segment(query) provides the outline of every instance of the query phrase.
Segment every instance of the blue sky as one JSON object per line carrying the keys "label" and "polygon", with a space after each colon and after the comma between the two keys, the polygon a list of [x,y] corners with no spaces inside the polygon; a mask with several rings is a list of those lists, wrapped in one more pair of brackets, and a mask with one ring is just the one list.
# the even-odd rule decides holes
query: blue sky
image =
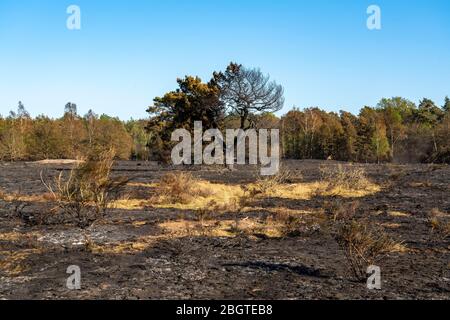
{"label": "blue sky", "polygon": [[[0,0],[0,114],[6,115],[21,100],[32,115],[45,114],[55,117],[61,117],[65,103],[69,101],[77,103],[80,115],[92,108],[98,113],[105,113],[125,119],[146,117],[145,108],[151,104],[154,97],[176,87],[176,78],[189,74],[208,80],[213,70],[222,70],[232,60],[250,67],[258,67],[285,87],[285,112],[293,107],[318,106],[330,111],[347,110],[356,114],[363,105],[375,105],[382,97],[403,96],[415,101],[427,96],[442,105],[445,96],[450,94],[450,1],[446,0],[271,0],[117,0],[113,1],[99,0]],[[367,7],[372,4],[380,5],[382,15],[382,30],[371,31],[366,28]],[[67,8],[72,3],[81,8],[82,30],[71,31],[66,28]]]}

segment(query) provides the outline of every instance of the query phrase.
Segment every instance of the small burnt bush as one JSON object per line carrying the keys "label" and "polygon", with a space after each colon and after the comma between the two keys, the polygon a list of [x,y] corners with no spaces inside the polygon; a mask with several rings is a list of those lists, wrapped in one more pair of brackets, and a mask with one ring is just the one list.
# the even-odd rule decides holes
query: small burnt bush
{"label": "small burnt bush", "polygon": [[172,203],[176,203],[185,204],[190,202],[194,198],[200,196],[206,197],[211,195],[211,191],[201,187],[200,184],[201,181],[193,176],[191,173],[185,172],[176,172],[174,173],[169,173],[163,176],[158,184],[157,189],[157,193],[164,198],[165,201]]}
{"label": "small burnt bush", "polygon": [[322,229],[324,224],[325,218],[323,211],[317,211],[319,212],[314,212],[302,214],[290,213],[286,213],[282,212],[278,213],[273,217],[276,222],[280,224],[280,229],[279,229],[281,236],[286,237],[302,237],[311,235],[316,232],[318,232]]}
{"label": "small burnt bush", "polygon": [[287,183],[291,183],[293,178],[293,174],[290,170],[282,169],[277,174],[269,176],[258,176],[257,181],[253,184],[248,187],[248,191],[251,196],[263,195],[267,195],[277,190],[279,186]]}
{"label": "small burnt bush", "polygon": [[123,177],[113,178],[111,175],[112,168],[114,161],[115,153],[113,149],[95,155],[90,155],[85,161],[81,161],[72,168],[69,173],[65,175],[62,173],[54,179],[53,183],[46,183],[42,178],[42,181],[63,213],[69,216],[69,220],[74,220],[79,227],[84,229],[88,227],[98,220],[104,218],[110,205],[123,194],[126,186],[130,179]]}
{"label": "small burnt bush", "polygon": [[431,232],[434,238],[438,240],[444,240],[450,237],[450,220],[449,216],[439,210],[439,209],[435,208],[430,211],[428,221],[431,228]]}
{"label": "small burnt bush", "polygon": [[345,220],[349,220],[355,218],[357,213],[360,206],[360,201],[344,201],[341,199],[338,198],[330,200],[324,202],[324,211],[328,219],[330,219],[334,222]]}
{"label": "small burnt bush", "polygon": [[344,219],[336,223],[334,234],[335,239],[345,255],[349,268],[353,274],[358,280],[363,281],[366,279],[366,275],[367,267],[374,264],[391,252],[393,252],[398,244],[394,241],[382,230],[370,224],[368,221],[351,219],[349,220]]}
{"label": "small burnt bush", "polygon": [[360,218],[358,212],[361,204],[357,201],[344,202],[338,198],[333,201],[327,202],[324,207],[325,219],[323,229],[333,237],[343,252],[350,271],[355,278],[360,281],[366,280],[366,272],[368,267],[375,264],[388,254],[397,251],[402,247],[400,243],[396,242],[387,235],[381,227],[370,221],[366,218]]}
{"label": "small burnt bush", "polygon": [[327,183],[329,189],[340,188],[351,190],[365,190],[370,187],[371,183],[367,177],[365,170],[362,168],[351,166],[344,166],[340,164],[337,166],[322,166],[320,170],[322,181]]}

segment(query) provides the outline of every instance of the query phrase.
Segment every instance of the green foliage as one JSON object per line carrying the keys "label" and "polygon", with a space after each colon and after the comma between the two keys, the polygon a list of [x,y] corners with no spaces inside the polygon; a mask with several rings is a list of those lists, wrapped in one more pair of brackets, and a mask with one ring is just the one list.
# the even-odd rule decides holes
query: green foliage
{"label": "green foliage", "polygon": [[213,82],[203,83],[200,78],[187,76],[183,79],[177,79],[179,88],[166,94],[162,97],[156,97],[154,100],[154,105],[148,108],[147,112],[152,116],[147,126],[147,130],[151,134],[149,144],[154,156],[163,161],[168,161],[171,147],[171,135],[174,130],[183,128],[192,131],[194,126],[194,121],[202,121],[204,129],[215,128],[220,128],[224,119],[225,109],[219,98],[220,93],[218,88]]}
{"label": "green foliage", "polygon": [[57,159],[64,158],[69,146],[67,143],[68,137],[64,137],[63,133],[65,128],[61,122],[57,121],[52,121],[49,117],[41,116],[34,120],[27,137],[27,148],[28,158],[33,160],[48,159]]}
{"label": "green foliage", "polygon": [[96,133],[93,144],[95,148],[99,149],[104,151],[113,148],[116,153],[116,158],[121,159],[129,159],[131,154],[132,140],[125,127],[124,123],[117,118],[112,118],[105,115],[102,115],[99,119],[96,124]]}
{"label": "green foliage", "polygon": [[82,157],[94,150],[98,152],[114,148],[118,159],[129,159],[133,145],[132,137],[127,131],[123,122],[118,119],[106,116],[98,117],[92,112],[82,118],[77,115],[75,104],[67,103],[64,115],[61,119],[52,119],[42,115],[33,120],[20,102],[17,112],[12,112],[6,119],[0,118],[0,160],[12,161],[54,159],[74,159]]}
{"label": "green foliage", "polygon": [[[130,120],[126,122],[106,115],[97,116],[91,109],[84,117],[78,116],[75,103],[67,103],[63,118],[52,119],[45,116],[31,117],[23,104],[19,103],[17,110],[5,118],[0,116],[0,161],[9,161],[53,159],[74,159],[83,157],[93,150],[101,152],[114,147],[117,159],[148,160],[152,158],[169,161],[172,148],[171,135],[174,130],[180,128],[192,130],[194,121],[202,121],[203,128],[236,129],[242,126],[242,116],[232,110],[227,113],[221,97],[220,89],[214,80],[204,84],[199,78],[187,77],[178,81],[178,89],[155,99],[154,105],[147,110],[152,116],[150,120]],[[423,99],[417,108],[413,102],[400,97],[381,100],[375,108],[365,106],[357,116],[343,110],[339,114],[324,111],[318,108],[293,109],[280,118],[270,112],[249,113],[246,117],[246,125],[256,129],[280,128],[283,157],[291,159],[326,159],[356,162],[386,162],[390,161],[450,163],[450,98],[446,98],[442,109],[429,99]]]}
{"label": "green foliage", "polygon": [[149,160],[149,149],[148,145],[151,137],[151,135],[146,129],[146,125],[147,125],[146,121],[140,120],[131,120],[126,122],[125,126],[128,133],[130,135],[133,142],[131,151],[132,159],[143,160]]}
{"label": "green foliage", "polygon": [[[342,111],[339,115],[321,110],[317,108],[309,108],[302,111],[295,108],[281,118],[283,154],[286,158],[303,159],[328,159],[359,162],[414,161],[431,162],[450,162],[449,127],[449,113],[445,111],[445,106],[441,109],[428,99],[422,100],[418,109],[412,101],[397,97],[387,99],[382,99],[376,108],[364,107],[358,116]],[[450,101],[447,97],[446,104],[450,106]]]}
{"label": "green foliage", "polygon": [[26,150],[26,141],[25,141],[27,132],[30,125],[31,119],[23,104],[19,101],[17,112],[11,111],[9,116],[1,122],[3,123],[0,129],[0,159],[12,161],[21,160],[25,159],[27,157]]}
{"label": "green foliage", "polygon": [[450,98],[447,96],[445,99],[445,103],[443,107],[444,112],[449,113],[450,113]]}
{"label": "green foliage", "polygon": [[378,105],[378,111],[382,113],[386,127],[387,133],[387,137],[390,143],[390,158],[395,160],[397,144],[404,140],[407,136],[407,126],[406,122],[413,115],[416,110],[415,104],[408,100],[399,97],[395,97],[390,99],[382,99]]}

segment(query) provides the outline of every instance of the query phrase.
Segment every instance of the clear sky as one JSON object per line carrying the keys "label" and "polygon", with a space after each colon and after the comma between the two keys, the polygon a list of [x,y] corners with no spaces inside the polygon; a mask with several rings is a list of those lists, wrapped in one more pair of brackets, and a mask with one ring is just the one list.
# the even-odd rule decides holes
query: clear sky
{"label": "clear sky", "polygon": [[[423,97],[429,97],[441,105],[446,95],[450,95],[450,1],[446,0],[221,0],[19,0],[0,0],[0,114],[6,115],[21,100],[32,115],[45,114],[55,117],[61,117],[66,101],[77,103],[80,115],[92,108],[96,113],[105,113],[125,119],[146,117],[145,108],[152,103],[153,98],[175,88],[177,76],[196,75],[207,81],[214,70],[222,70],[232,60],[250,67],[258,67],[285,87],[285,112],[293,107],[317,106],[334,112],[342,109],[357,113],[363,105],[375,105],[382,97],[403,96],[416,102]],[[369,31],[366,26],[367,6],[375,4],[381,8],[382,30]],[[71,31],[66,28],[67,7],[74,4],[81,8],[81,30]]]}

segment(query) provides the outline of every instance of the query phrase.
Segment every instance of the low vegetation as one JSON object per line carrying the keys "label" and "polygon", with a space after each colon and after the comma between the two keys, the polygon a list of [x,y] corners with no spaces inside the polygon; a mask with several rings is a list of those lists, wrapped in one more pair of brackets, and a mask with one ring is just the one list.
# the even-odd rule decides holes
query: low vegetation
{"label": "low vegetation", "polygon": [[367,268],[372,265],[378,262],[388,254],[396,251],[403,250],[402,244],[395,241],[389,236],[385,232],[381,227],[364,216],[360,217],[358,211],[360,203],[356,201],[344,202],[336,200],[325,204],[325,214],[327,218],[326,226],[324,229],[332,235],[345,255],[349,269],[354,277],[363,282],[367,277]]}
{"label": "low vegetation", "polygon": [[450,237],[450,217],[446,214],[442,212],[439,209],[435,208],[430,211],[428,220],[431,228],[432,235],[439,239],[440,240],[444,240]]}
{"label": "low vegetation", "polygon": [[300,214],[296,214],[285,212],[281,212],[276,215],[275,216],[276,221],[280,223],[279,229],[281,237],[295,237],[306,236],[312,233],[317,231],[321,231],[323,226],[324,216],[322,211],[315,212]]}
{"label": "low vegetation", "polygon": [[[258,176],[258,177],[255,183],[244,187],[251,197],[258,196],[266,196],[272,194],[278,190],[280,186],[288,183],[292,183],[292,179],[294,178],[294,174],[290,171],[285,169],[281,169],[277,174],[269,176]],[[297,179],[302,178],[297,175],[296,177]]]}
{"label": "low vegetation", "polygon": [[37,222],[32,220],[34,219],[25,213],[25,209],[31,204],[25,199],[24,199],[20,191],[14,191],[16,192],[8,193],[4,192],[0,192],[0,199],[6,202],[8,206],[9,212],[13,213],[14,217],[22,220],[28,224],[34,224]]}
{"label": "low vegetation", "polygon": [[191,173],[185,172],[172,172],[163,176],[158,184],[157,190],[157,194],[161,196],[165,202],[174,203],[186,204],[196,197],[206,197],[212,195],[211,190],[204,188],[201,184],[200,180],[194,177]]}
{"label": "low vegetation", "polygon": [[239,185],[230,185],[214,183],[200,179],[188,172],[177,171],[165,174],[155,185],[154,193],[150,202],[154,205],[160,207],[173,207],[181,209],[203,210],[206,208],[217,211],[228,211],[232,212],[236,210],[237,204],[244,195],[244,192]]}
{"label": "low vegetation", "polygon": [[345,219],[338,222],[335,228],[335,239],[343,251],[347,260],[349,267],[353,274],[358,280],[365,281],[367,278],[367,268],[372,265],[378,262],[388,254],[397,250],[400,245],[390,238],[386,233],[369,222],[363,220]]}
{"label": "low vegetation", "polygon": [[123,177],[113,178],[111,174],[112,166],[114,162],[114,150],[110,149],[97,155],[93,155],[84,161],[78,163],[70,171],[68,175],[64,175],[63,171],[52,183],[46,183],[43,178],[42,181],[65,216],[68,215],[71,221],[74,219],[80,228],[86,228],[99,219],[104,218],[110,205],[121,195],[130,179]]}
{"label": "low vegetation", "polygon": [[368,190],[372,185],[372,184],[367,177],[365,170],[362,168],[354,166],[344,166],[340,164],[336,166],[322,166],[320,169],[321,173],[322,181],[326,182],[329,190],[339,189],[354,190]]}

